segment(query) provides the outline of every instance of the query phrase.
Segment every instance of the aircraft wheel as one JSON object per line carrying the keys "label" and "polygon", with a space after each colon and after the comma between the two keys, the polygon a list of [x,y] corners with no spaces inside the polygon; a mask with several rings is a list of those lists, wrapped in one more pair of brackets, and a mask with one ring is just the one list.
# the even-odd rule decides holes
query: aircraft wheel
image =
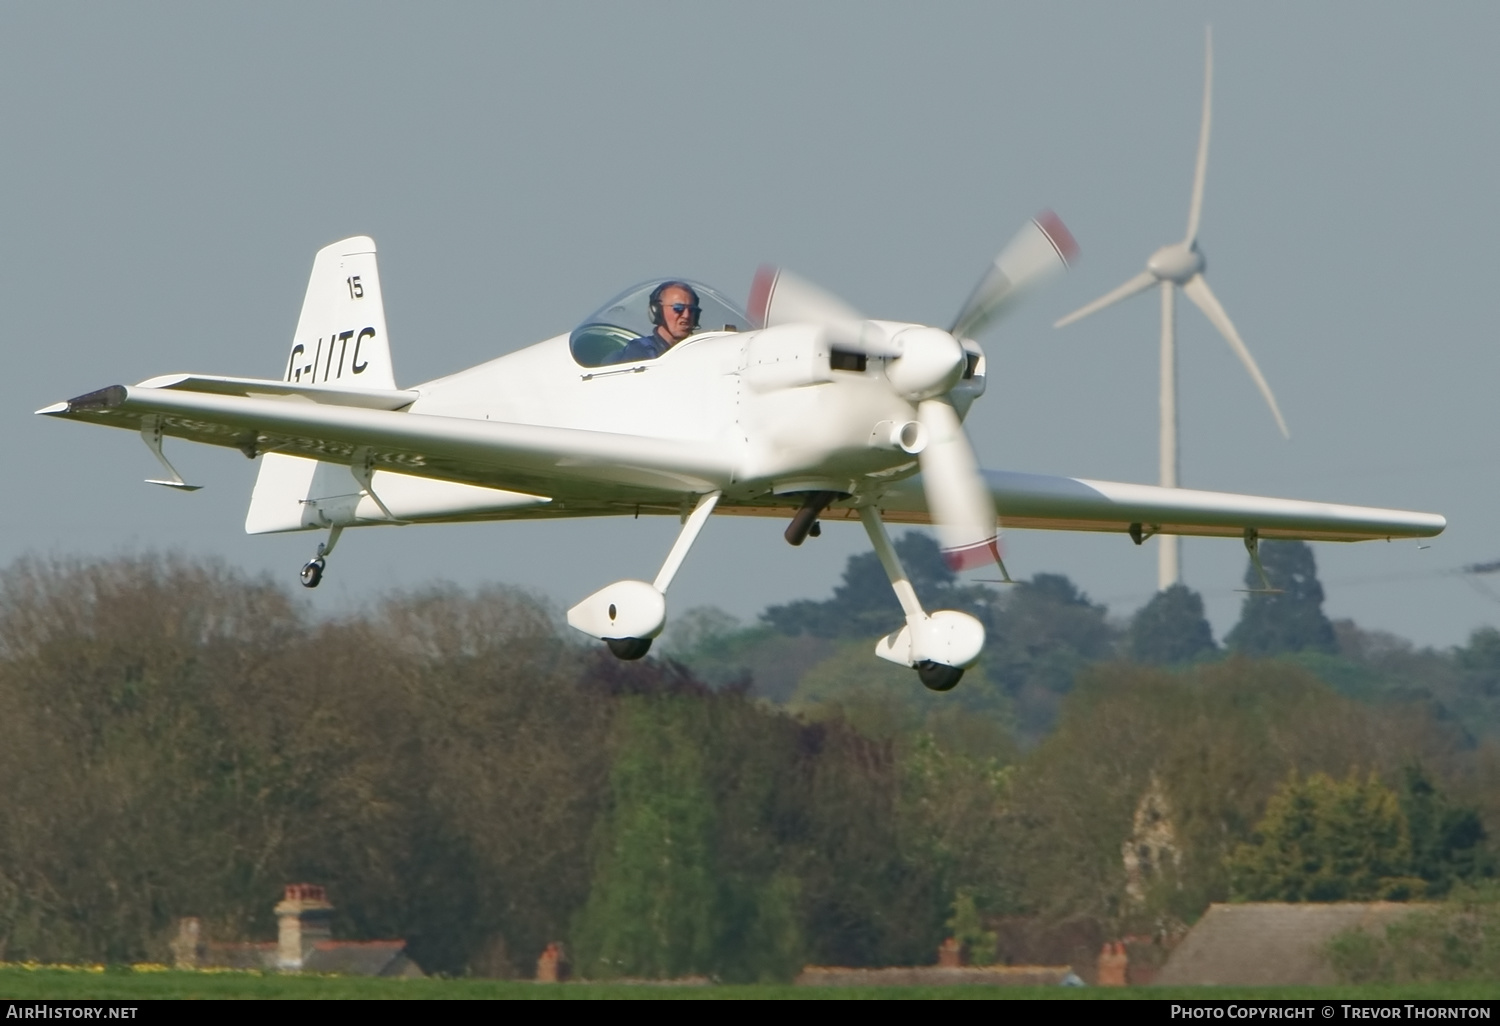
{"label": "aircraft wheel", "polygon": [[946,692],[953,689],[960,681],[964,673],[963,669],[927,660],[915,664],[921,682],[927,689],[937,692]]}
{"label": "aircraft wheel", "polygon": [[322,559],[312,559],[302,567],[300,574],[301,584],[307,588],[316,588],[320,583],[326,564]]}
{"label": "aircraft wheel", "polygon": [[645,656],[651,648],[652,639],[629,638],[615,639],[604,639],[606,644],[613,655],[622,660],[629,661],[637,660]]}

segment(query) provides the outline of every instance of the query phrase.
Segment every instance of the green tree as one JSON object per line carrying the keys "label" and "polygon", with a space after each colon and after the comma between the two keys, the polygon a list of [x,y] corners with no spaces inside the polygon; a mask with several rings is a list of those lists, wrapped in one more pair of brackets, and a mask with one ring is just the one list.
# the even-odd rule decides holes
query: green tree
{"label": "green tree", "polygon": [[1132,619],[1127,639],[1129,657],[1140,663],[1167,665],[1189,663],[1215,653],[1217,649],[1205,614],[1201,595],[1178,582],[1157,593]]}
{"label": "green tree", "polygon": [[1244,599],[1240,620],[1226,637],[1226,644],[1233,651],[1257,657],[1305,651],[1334,652],[1338,648],[1333,626],[1323,611],[1324,592],[1318,580],[1311,546],[1301,541],[1269,541],[1260,544],[1261,560],[1274,593],[1263,592],[1264,585],[1252,562],[1247,567],[1244,579],[1249,592]]}
{"label": "green tree", "polygon": [[1479,887],[1458,889],[1441,905],[1420,907],[1386,926],[1381,935],[1356,927],[1332,937],[1325,950],[1333,970],[1346,982],[1355,984],[1468,981],[1493,984],[1500,961],[1500,888],[1492,883]]}
{"label": "green tree", "polygon": [[1456,654],[1458,665],[1472,679],[1476,690],[1487,696],[1500,696],[1500,631],[1492,627],[1481,627],[1472,632],[1467,645],[1459,649]]}
{"label": "green tree", "polygon": [[658,654],[667,650],[673,658],[682,658],[691,653],[720,648],[744,630],[744,626],[737,617],[716,606],[699,606],[671,619],[664,634],[658,641]]}
{"label": "green tree", "polygon": [[[993,864],[994,887],[1020,906],[1015,912],[1039,922],[1062,923],[1087,916],[1109,936],[1155,929],[1162,916],[1190,921],[1209,903],[1229,900],[1228,857],[1252,836],[1272,797],[1294,769],[1343,777],[1356,765],[1396,780],[1403,765],[1419,760],[1436,766],[1454,747],[1453,733],[1434,722],[1426,707],[1368,706],[1341,696],[1302,668],[1282,662],[1236,658],[1199,664],[1179,672],[1118,662],[1089,667],[1064,701],[1058,726],[1017,767],[999,829],[1005,851]],[[1127,900],[1129,877],[1121,846],[1137,832],[1136,814],[1157,780],[1169,810],[1174,855],[1169,887],[1148,891],[1144,909]],[[988,914],[1013,913],[981,904]]]}
{"label": "green tree", "polygon": [[980,664],[989,679],[999,685],[1011,703],[1019,738],[1035,742],[1053,728],[1062,698],[1072,690],[1077,675],[1089,665],[1110,658],[1119,636],[1106,619],[1106,607],[1092,602],[1068,577],[1058,574],[1041,573],[1005,591],[990,611],[986,647]]}
{"label": "green tree", "polygon": [[1239,846],[1230,858],[1229,870],[1233,895],[1240,900],[1301,902],[1306,901],[1402,900],[1422,893],[1422,881],[1414,878],[1409,832],[1398,794],[1371,774],[1363,780],[1353,774],[1341,781],[1319,772],[1301,780],[1294,774],[1271,799],[1251,843]]}
{"label": "green tree", "polygon": [[1403,769],[1400,791],[1400,804],[1408,825],[1412,852],[1412,872],[1426,883],[1426,895],[1441,898],[1458,882],[1475,880],[1492,872],[1485,844],[1487,835],[1477,810],[1455,805],[1440,791],[1421,765],[1409,765]]}
{"label": "green tree", "polygon": [[966,888],[962,888],[956,893],[953,905],[953,913],[946,924],[952,937],[958,941],[969,964],[978,966],[989,965],[995,961],[998,937],[994,931],[985,930],[972,892]]}
{"label": "green tree", "polygon": [[629,699],[622,717],[623,738],[610,777],[612,808],[604,825],[591,890],[574,928],[575,966],[583,977],[601,979],[626,976],[665,979],[713,971],[720,916],[719,897],[712,860],[714,807],[705,781],[703,759],[692,730],[693,709],[686,699]]}
{"label": "green tree", "polygon": [[[898,628],[903,621],[902,611],[876,554],[872,550],[851,556],[832,598],[824,601],[801,600],[764,609],[760,618],[780,634],[790,635],[809,634],[824,638],[854,638],[877,637]],[[960,585],[955,574],[946,564],[936,541],[925,531],[908,531],[894,542],[895,549],[921,602],[929,609],[949,608],[969,611],[984,618],[990,594],[987,588]]]}

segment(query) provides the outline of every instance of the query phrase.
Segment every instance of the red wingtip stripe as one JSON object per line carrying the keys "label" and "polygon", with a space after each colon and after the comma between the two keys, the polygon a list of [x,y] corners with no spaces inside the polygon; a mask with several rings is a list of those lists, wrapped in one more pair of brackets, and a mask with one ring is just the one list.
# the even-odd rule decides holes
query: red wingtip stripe
{"label": "red wingtip stripe", "polygon": [[1079,254],[1079,247],[1071,233],[1056,214],[1050,210],[1045,210],[1035,218],[1035,223],[1053,245],[1066,265],[1071,263]]}
{"label": "red wingtip stripe", "polygon": [[768,264],[759,266],[752,282],[747,311],[754,327],[764,327],[767,319],[772,293],[779,272],[777,268]]}
{"label": "red wingtip stripe", "polygon": [[985,541],[957,548],[943,550],[943,556],[950,569],[956,572],[971,570],[1001,561],[997,538],[993,536]]}

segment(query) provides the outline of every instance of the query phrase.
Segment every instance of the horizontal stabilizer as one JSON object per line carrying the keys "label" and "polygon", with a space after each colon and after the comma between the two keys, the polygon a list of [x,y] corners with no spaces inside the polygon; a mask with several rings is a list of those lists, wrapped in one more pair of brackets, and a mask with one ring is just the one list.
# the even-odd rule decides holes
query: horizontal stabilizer
{"label": "horizontal stabilizer", "polygon": [[245,523],[246,533],[257,534],[351,526],[484,519],[546,505],[552,500],[545,497],[379,470],[372,472],[367,485],[357,480],[350,467],[270,452],[264,456]]}

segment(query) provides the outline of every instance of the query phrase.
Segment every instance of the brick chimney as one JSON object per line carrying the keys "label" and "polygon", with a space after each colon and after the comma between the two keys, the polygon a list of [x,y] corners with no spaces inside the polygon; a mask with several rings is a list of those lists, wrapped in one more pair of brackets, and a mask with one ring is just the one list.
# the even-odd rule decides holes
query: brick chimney
{"label": "brick chimney", "polygon": [[563,946],[560,942],[550,942],[537,961],[536,982],[541,983],[557,983],[565,978]]}
{"label": "brick chimney", "polygon": [[944,968],[961,968],[964,963],[961,943],[955,937],[948,937],[939,945],[937,967]]}
{"label": "brick chimney", "polygon": [[274,909],[278,922],[278,967],[285,971],[298,971],[302,968],[305,958],[317,942],[331,939],[330,921],[333,907],[327,900],[324,887],[308,884],[286,885],[283,899]]}
{"label": "brick chimney", "polygon": [[198,969],[204,957],[205,945],[200,919],[196,917],[186,917],[178,920],[178,931],[170,945],[173,956],[175,968],[189,970]]}
{"label": "brick chimney", "polygon": [[1101,949],[1097,966],[1097,986],[1126,986],[1128,981],[1128,965],[1129,959],[1126,943],[1122,942],[1106,942]]}

